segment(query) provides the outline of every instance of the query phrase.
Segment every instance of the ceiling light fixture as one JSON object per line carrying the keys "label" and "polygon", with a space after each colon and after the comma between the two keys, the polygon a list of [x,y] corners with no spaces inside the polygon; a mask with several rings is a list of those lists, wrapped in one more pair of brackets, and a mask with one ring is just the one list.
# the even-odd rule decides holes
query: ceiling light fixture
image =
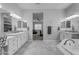
{"label": "ceiling light fixture", "polygon": [[79,15],[72,15],[72,16],[65,18],[68,20],[78,17],[79,17]]}

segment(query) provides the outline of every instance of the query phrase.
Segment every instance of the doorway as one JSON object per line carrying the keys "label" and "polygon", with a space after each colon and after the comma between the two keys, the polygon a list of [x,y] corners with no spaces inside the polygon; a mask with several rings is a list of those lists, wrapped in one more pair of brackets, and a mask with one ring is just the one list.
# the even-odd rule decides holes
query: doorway
{"label": "doorway", "polygon": [[43,40],[43,13],[33,13],[33,40]]}

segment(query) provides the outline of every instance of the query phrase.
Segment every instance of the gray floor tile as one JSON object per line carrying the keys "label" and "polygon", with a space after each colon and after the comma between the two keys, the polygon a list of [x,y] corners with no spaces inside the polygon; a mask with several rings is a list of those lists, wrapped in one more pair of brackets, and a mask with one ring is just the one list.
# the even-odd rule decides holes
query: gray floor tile
{"label": "gray floor tile", "polygon": [[56,49],[57,41],[53,40],[52,42],[47,41],[49,42],[47,43],[41,40],[34,40],[34,41],[27,43],[15,54],[18,55],[63,55],[63,53],[61,53],[58,49],[57,47]]}

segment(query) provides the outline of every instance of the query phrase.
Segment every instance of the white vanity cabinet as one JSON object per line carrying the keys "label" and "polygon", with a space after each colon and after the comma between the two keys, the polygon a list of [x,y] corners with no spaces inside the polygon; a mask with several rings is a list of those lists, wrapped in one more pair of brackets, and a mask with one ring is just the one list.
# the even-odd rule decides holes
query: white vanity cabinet
{"label": "white vanity cabinet", "polygon": [[21,47],[23,43],[21,42],[23,42],[22,39],[23,33],[20,33],[17,35],[18,39],[18,48],[20,48]]}
{"label": "white vanity cabinet", "polygon": [[8,54],[10,55],[16,52],[17,50],[17,46],[18,48],[17,43],[17,37],[15,36],[9,39],[7,39],[8,41]]}
{"label": "white vanity cabinet", "polygon": [[[24,44],[27,40],[27,37],[26,33],[24,33],[23,38],[23,42]],[[25,37],[26,39],[24,39]]]}
{"label": "white vanity cabinet", "polygon": [[23,32],[20,36],[21,36],[21,45],[23,45],[24,41],[25,38],[23,38],[24,34]]}
{"label": "white vanity cabinet", "polygon": [[8,49],[8,54],[11,55],[15,53],[20,47],[21,49],[21,47],[28,39],[28,35],[27,37],[28,33],[26,31],[24,32],[22,32],[14,34],[9,34],[8,39],[7,37]]}
{"label": "white vanity cabinet", "polygon": [[17,36],[19,37],[18,41],[18,45],[21,46],[28,40],[28,35],[26,31],[24,32],[23,32]]}
{"label": "white vanity cabinet", "polygon": [[21,37],[22,39],[22,45],[25,43],[27,38],[26,37],[26,32],[20,35],[23,37]]}
{"label": "white vanity cabinet", "polygon": [[18,43],[18,50],[21,46],[21,41],[22,43],[21,39],[21,35],[19,35],[21,34],[17,35],[18,40],[17,45]]}
{"label": "white vanity cabinet", "polygon": [[27,40],[28,42],[28,32],[27,30],[25,34],[24,32],[24,38],[27,38],[25,39],[24,39],[26,43]]}

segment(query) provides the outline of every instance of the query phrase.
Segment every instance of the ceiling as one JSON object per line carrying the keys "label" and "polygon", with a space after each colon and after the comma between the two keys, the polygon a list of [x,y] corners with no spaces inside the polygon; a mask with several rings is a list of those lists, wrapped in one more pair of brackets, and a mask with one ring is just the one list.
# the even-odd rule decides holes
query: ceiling
{"label": "ceiling", "polygon": [[71,3],[17,3],[20,8],[23,9],[64,9],[71,5]]}

